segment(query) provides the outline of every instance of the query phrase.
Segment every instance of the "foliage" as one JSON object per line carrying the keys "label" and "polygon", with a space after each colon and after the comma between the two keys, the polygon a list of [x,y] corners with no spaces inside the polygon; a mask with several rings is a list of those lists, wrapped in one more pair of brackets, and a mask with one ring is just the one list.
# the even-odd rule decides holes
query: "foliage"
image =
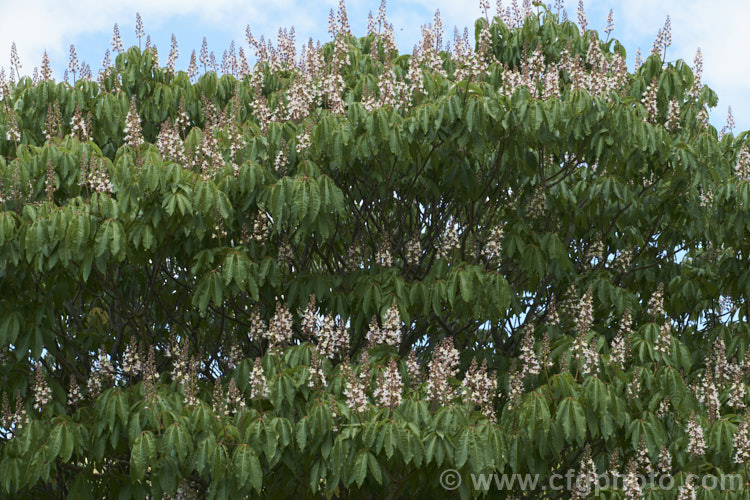
{"label": "foliage", "polygon": [[[423,32],[423,41],[411,57],[395,51],[392,29],[381,16],[365,38],[351,36],[343,7],[332,21],[333,41],[319,48],[309,45],[298,62],[288,33],[274,50],[247,34],[258,60],[252,72],[233,48],[223,62],[223,74],[207,69],[207,52],[185,72],[159,66],[155,47],[123,50],[95,81],[3,80],[0,113],[0,376],[4,418],[0,426],[0,495],[14,498],[67,497],[298,497],[446,496],[439,476],[450,467],[464,478],[456,496],[498,495],[473,489],[469,474],[481,472],[552,474],[570,469],[622,475],[672,473],[687,495],[686,474],[742,473],[750,453],[747,406],[750,189],[746,134],[719,134],[705,119],[718,98],[683,61],[665,62],[666,43],[633,72],[626,71],[623,46],[546,11],[477,20],[475,44],[458,36],[451,51],[443,50],[440,18]],[[640,492],[622,482],[602,496],[670,498],[678,493],[653,488]]]}

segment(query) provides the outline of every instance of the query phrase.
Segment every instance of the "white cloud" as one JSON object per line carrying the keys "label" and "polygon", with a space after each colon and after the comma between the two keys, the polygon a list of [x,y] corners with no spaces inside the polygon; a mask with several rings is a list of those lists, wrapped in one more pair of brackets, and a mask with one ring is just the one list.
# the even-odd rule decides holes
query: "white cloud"
{"label": "white cloud", "polygon": [[[295,26],[300,41],[310,37],[327,40],[327,15],[330,8],[336,8],[337,0],[306,2],[295,0],[276,0],[270,3],[253,0],[164,0],[156,2],[145,0],[80,0],[76,1],[31,0],[5,3],[0,24],[0,65],[7,67],[11,42],[16,41],[23,65],[22,72],[29,73],[39,63],[44,49],[55,62],[66,61],[70,44],[83,37],[104,33],[108,37],[115,22],[121,23],[124,38],[131,41],[135,11],[142,12],[147,32],[154,34],[175,31],[178,20],[194,19],[204,26],[216,26],[239,42],[244,42],[244,27],[249,24],[255,33],[273,35],[279,26]],[[704,81],[717,91],[721,100],[714,123],[723,121],[727,105],[732,105],[740,129],[750,129],[750,60],[745,49],[746,19],[750,18],[750,3],[730,0],[594,0],[588,0],[587,7],[591,24],[601,29],[609,7],[615,9],[616,35],[632,55],[639,46],[646,55],[650,50],[652,41],[667,15],[671,15],[673,44],[668,53],[669,58],[681,57],[691,62],[697,46],[702,48],[705,62]],[[388,6],[388,13],[402,51],[410,52],[419,35],[419,26],[431,21],[435,9],[440,9],[446,28],[446,39],[452,39],[453,25],[471,27],[480,13],[477,1],[461,2],[442,0],[393,0]],[[377,11],[379,0],[347,1],[351,24],[363,30],[368,10]],[[194,40],[179,40],[184,54],[187,48],[199,47],[202,34],[195,33]],[[567,0],[570,18],[575,18],[576,1]],[[97,47],[97,53],[103,53],[106,47]],[[99,61],[89,61],[94,67]]]}

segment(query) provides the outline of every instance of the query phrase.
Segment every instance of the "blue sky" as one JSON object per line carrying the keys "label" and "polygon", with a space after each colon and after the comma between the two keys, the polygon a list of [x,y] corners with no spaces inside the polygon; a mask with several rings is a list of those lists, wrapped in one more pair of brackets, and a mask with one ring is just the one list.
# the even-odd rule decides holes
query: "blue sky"
{"label": "blue sky", "polygon": [[[74,43],[80,60],[90,64],[94,72],[99,70],[104,52],[109,46],[114,23],[118,23],[126,47],[137,43],[134,31],[136,11],[142,15],[146,32],[157,46],[162,60],[166,60],[172,32],[177,36],[180,52],[177,67],[186,68],[192,50],[198,50],[204,35],[218,59],[232,40],[245,47],[245,27],[249,25],[255,35],[275,38],[278,28],[295,26],[299,45],[311,37],[324,42],[328,40],[327,23],[329,9],[337,7],[337,1],[331,0],[314,2],[294,0],[259,1],[255,0],[166,0],[159,1],[137,0],[29,0],[4,4],[0,27],[0,66],[8,67],[11,42],[16,42],[25,74],[29,74],[39,65],[44,49],[50,56],[58,79],[67,64],[69,46]],[[648,55],[658,30],[663,26],[667,15],[671,16],[673,45],[668,49],[668,59],[682,58],[692,62],[696,49],[701,46],[704,56],[704,82],[717,91],[721,102],[712,112],[711,122],[719,128],[725,123],[728,105],[732,107],[737,126],[734,132],[750,129],[750,62],[745,34],[750,13],[750,3],[726,0],[589,0],[585,5],[590,27],[602,31],[609,8],[615,10],[615,35],[626,48],[631,69],[636,48]],[[392,0],[387,7],[388,19],[393,23],[399,50],[410,53],[420,34],[419,26],[431,22],[436,8],[441,11],[448,39],[452,39],[453,26],[472,28],[473,22],[480,14],[479,0],[466,3],[442,0],[413,0],[396,2]],[[368,10],[377,11],[379,0],[351,1],[346,5],[355,35],[365,34]],[[576,19],[577,1],[569,0],[565,4],[570,18]],[[512,0],[504,0],[505,7]]]}

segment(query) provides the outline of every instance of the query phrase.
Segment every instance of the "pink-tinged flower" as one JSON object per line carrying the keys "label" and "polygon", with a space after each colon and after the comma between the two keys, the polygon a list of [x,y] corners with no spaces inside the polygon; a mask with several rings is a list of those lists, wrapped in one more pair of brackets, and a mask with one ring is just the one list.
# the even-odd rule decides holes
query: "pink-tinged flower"
{"label": "pink-tinged flower", "polygon": [[287,307],[283,302],[277,301],[275,314],[269,324],[267,335],[270,348],[275,351],[277,350],[291,338],[293,332],[292,328],[293,324],[292,316]]}
{"label": "pink-tinged flower", "polygon": [[737,427],[736,431],[733,438],[733,445],[735,452],[733,460],[738,464],[744,464],[750,462],[750,414],[746,411],[744,418]]}
{"label": "pink-tinged flower", "polygon": [[256,358],[254,362],[252,370],[249,377],[250,395],[251,399],[265,398],[268,394],[268,388],[266,379],[260,358]]}
{"label": "pink-tinged flower", "polygon": [[521,343],[521,350],[520,357],[522,364],[521,370],[522,376],[535,375],[540,374],[541,368],[538,358],[534,349],[535,342],[533,325],[530,324],[523,328],[523,335]]}
{"label": "pink-tinged flower", "polygon": [[69,388],[67,398],[67,405],[73,406],[77,404],[82,401],[82,397],[79,386],[76,380],[75,376],[71,375],[69,381]]}
{"label": "pink-tinged flower", "polygon": [[444,406],[450,403],[453,399],[455,395],[449,384],[449,379],[455,376],[458,369],[459,358],[459,354],[453,345],[452,338],[445,338],[438,344],[433,353],[433,357],[430,364],[427,389],[427,400],[437,403]]}
{"label": "pink-tinged flower", "polygon": [[671,331],[671,325],[667,320],[661,327],[654,347],[656,352],[660,352],[662,355],[667,356],[671,353],[671,342],[672,338]]}
{"label": "pink-tinged flower", "polygon": [[636,463],[633,459],[628,464],[627,471],[623,479],[623,492],[626,499],[640,499],[642,495],[642,490],[638,479]]}
{"label": "pink-tinged flower", "polygon": [[626,309],[619,329],[612,343],[610,355],[610,362],[624,370],[625,363],[629,357],[629,338],[632,333],[632,318],[629,309]]}
{"label": "pink-tinged flower", "polygon": [[123,139],[131,148],[136,149],[142,144],[144,143],[141,126],[140,117],[139,117],[135,98],[131,99],[128,113],[126,117],[126,122],[123,131],[125,135]]}
{"label": "pink-tinged flower", "polygon": [[661,474],[670,474],[672,467],[672,456],[668,449],[666,445],[663,445],[660,452],[657,465],[658,469]]}
{"label": "pink-tinged flower", "polygon": [[46,379],[46,371],[41,362],[37,361],[34,365],[34,380],[32,390],[34,397],[34,402],[33,406],[35,410],[41,411],[52,399],[51,389]]}
{"label": "pink-tinged flower", "polygon": [[738,179],[745,182],[750,182],[750,153],[746,145],[743,145],[740,150],[738,157],[737,163],[735,167],[735,173]]}
{"label": "pink-tinged flower", "polygon": [[488,374],[486,358],[479,366],[474,358],[462,382],[462,386],[461,390],[464,400],[472,406],[478,406],[488,419],[495,420],[495,413],[493,404],[497,391],[497,380],[494,372]]}
{"label": "pink-tinged flower", "polygon": [[113,34],[111,44],[112,44],[113,52],[121,53],[123,50],[123,43],[120,35],[119,28],[117,23],[114,23]]}
{"label": "pink-tinged flower", "polygon": [[402,400],[403,382],[397,364],[395,360],[391,360],[387,367],[382,374],[379,384],[374,393],[375,397],[381,406],[393,409],[401,405]]}
{"label": "pink-tinged flower", "polygon": [[687,429],[689,440],[687,450],[688,453],[695,456],[702,456],[705,454],[706,446],[703,429],[696,419],[694,413],[689,420]]}
{"label": "pink-tinged flower", "polygon": [[367,411],[369,402],[365,392],[365,385],[363,382],[363,375],[367,376],[364,371],[360,373],[360,378],[355,375],[349,363],[342,363],[341,372],[346,381],[345,386],[344,393],[347,399],[347,405],[351,411],[361,414]]}
{"label": "pink-tinged flower", "polygon": [[641,99],[641,104],[643,104],[646,110],[647,115],[644,119],[644,121],[654,124],[656,122],[658,111],[657,103],[658,81],[656,77],[654,77],[650,84],[647,86],[646,90]]}
{"label": "pink-tinged flower", "polygon": [[666,129],[671,132],[674,132],[680,129],[680,106],[678,101],[674,98],[670,100],[668,105],[667,118],[665,125]]}

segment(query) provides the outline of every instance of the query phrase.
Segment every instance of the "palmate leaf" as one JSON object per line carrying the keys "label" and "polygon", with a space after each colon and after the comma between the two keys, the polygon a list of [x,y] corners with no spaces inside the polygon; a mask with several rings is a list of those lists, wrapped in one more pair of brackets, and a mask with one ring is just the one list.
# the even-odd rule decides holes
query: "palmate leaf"
{"label": "palmate leaf", "polygon": [[366,450],[361,450],[356,456],[353,462],[351,479],[360,487],[362,486],[367,475],[369,460],[371,453]]}
{"label": "palmate leaf", "polygon": [[534,392],[527,396],[520,409],[520,414],[524,423],[527,433],[530,438],[538,434],[545,436],[549,430],[551,422],[551,416],[548,404],[544,395],[537,392]]}
{"label": "palmate leaf", "polygon": [[462,467],[465,463],[469,463],[473,471],[478,472],[484,470],[486,464],[485,455],[485,443],[475,429],[467,427],[460,432],[455,449],[455,462],[457,467]]}
{"label": "palmate leaf", "polygon": [[149,465],[155,460],[157,455],[156,440],[153,434],[149,431],[145,431],[135,439],[131,449],[130,465],[133,471],[135,479],[143,479]]}
{"label": "palmate leaf", "polygon": [[565,437],[568,441],[576,440],[580,442],[586,437],[586,422],[583,410],[579,402],[571,397],[569,397],[562,400],[558,406],[555,416],[555,421],[561,428]]}
{"label": "palmate leaf", "polygon": [[262,469],[258,458],[255,454],[247,445],[243,444],[236,448],[232,457],[232,468],[241,488],[248,483],[258,492],[261,490],[263,479]]}
{"label": "palmate leaf", "polygon": [[83,245],[88,239],[91,231],[91,225],[90,218],[86,215],[77,215],[71,218],[66,235],[65,243],[66,249],[71,255],[78,256]]}

